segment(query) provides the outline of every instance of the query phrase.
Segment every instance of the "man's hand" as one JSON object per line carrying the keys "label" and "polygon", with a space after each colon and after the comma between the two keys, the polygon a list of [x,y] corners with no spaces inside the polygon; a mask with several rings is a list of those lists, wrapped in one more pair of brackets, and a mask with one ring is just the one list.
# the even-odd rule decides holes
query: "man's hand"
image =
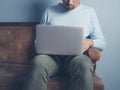
{"label": "man's hand", "polygon": [[93,42],[91,39],[85,39],[83,42],[83,48],[82,49],[84,53],[89,47],[93,46],[94,43]]}

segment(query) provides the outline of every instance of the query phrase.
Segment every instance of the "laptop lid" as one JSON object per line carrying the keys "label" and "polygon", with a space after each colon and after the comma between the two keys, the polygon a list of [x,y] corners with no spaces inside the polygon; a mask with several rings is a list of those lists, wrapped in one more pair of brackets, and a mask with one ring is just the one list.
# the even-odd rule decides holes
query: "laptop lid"
{"label": "laptop lid", "polygon": [[46,54],[61,55],[77,55],[82,54],[82,50],[83,34],[83,29],[80,27],[65,26],[49,25],[36,25],[36,50],[38,54]]}

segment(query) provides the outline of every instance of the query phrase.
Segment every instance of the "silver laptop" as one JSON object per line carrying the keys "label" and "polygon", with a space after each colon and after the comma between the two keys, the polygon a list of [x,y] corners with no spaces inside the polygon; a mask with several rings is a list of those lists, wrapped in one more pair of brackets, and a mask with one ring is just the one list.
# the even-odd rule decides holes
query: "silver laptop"
{"label": "silver laptop", "polygon": [[65,26],[51,25],[38,25],[40,24],[36,25],[36,50],[38,54],[45,54],[60,55],[77,55],[82,54],[82,50],[83,34],[83,29],[80,27]]}

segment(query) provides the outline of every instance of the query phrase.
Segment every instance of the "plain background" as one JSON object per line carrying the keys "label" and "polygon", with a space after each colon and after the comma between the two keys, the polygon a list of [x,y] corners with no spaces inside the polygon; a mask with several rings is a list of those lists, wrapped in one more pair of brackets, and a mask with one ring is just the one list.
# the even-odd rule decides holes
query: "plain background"
{"label": "plain background", "polygon": [[[106,48],[102,53],[101,61],[97,62],[97,72],[98,76],[102,79],[105,86],[105,90],[120,90],[120,69],[119,71],[120,65],[120,48],[119,50],[120,39],[119,41],[120,35],[120,0],[81,0],[81,2],[93,7],[96,11],[102,28],[104,35],[106,39],[107,44]],[[43,11],[46,7],[50,6],[59,2],[59,0],[0,0],[0,22],[39,22]]]}

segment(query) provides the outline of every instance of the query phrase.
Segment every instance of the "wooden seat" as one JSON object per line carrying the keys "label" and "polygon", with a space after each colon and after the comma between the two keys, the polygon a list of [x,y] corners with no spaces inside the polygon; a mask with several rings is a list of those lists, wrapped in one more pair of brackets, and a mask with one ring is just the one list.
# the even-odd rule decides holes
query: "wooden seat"
{"label": "wooden seat", "polygon": [[[50,78],[47,85],[48,85],[47,90],[68,90],[68,85],[69,87],[68,82],[69,78],[68,77],[60,76],[55,76],[57,77]],[[92,90],[104,90],[104,86],[100,78],[95,74],[94,73],[93,82],[93,87],[94,89]]]}
{"label": "wooden seat", "polygon": [[[25,80],[28,74],[29,70],[29,64],[32,58],[35,56],[34,47],[35,29],[35,24],[21,24],[17,23],[19,24],[14,24],[2,26],[0,28],[0,90],[22,90],[24,80]],[[58,77],[53,77],[48,80],[48,90],[68,90],[68,77],[62,76],[56,76]],[[86,52],[86,54],[94,61],[92,62],[96,62],[100,57],[100,53],[98,49],[93,48]],[[95,74],[94,73],[93,84],[94,90],[104,90],[104,86],[100,78]]]}

